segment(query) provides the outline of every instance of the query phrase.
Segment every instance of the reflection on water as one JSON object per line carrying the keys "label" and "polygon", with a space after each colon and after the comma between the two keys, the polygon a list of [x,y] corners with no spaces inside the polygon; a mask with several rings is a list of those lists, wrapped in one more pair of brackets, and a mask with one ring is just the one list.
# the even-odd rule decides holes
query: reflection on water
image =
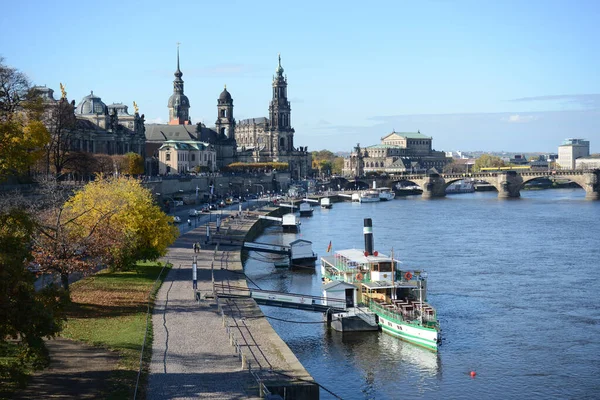
{"label": "reflection on water", "polygon": [[[499,201],[494,193],[478,193],[459,195],[437,201],[402,199],[384,203],[358,204],[338,203],[330,210],[316,209],[312,218],[303,218],[299,234],[282,234],[279,227],[269,227],[257,241],[286,244],[299,238],[312,241],[314,251],[324,256],[330,240],[334,249],[363,248],[362,226],[364,217],[373,218],[375,249],[386,252],[393,248],[396,255],[409,267],[425,267],[429,274],[429,301],[437,308],[443,332],[443,344],[436,354],[380,332],[340,333],[327,329],[319,313],[262,306],[264,314],[286,321],[270,320],[271,324],[305,367],[318,382],[345,399],[456,398],[506,399],[527,396],[533,398],[594,398],[600,391],[598,355],[600,351],[600,271],[597,267],[600,257],[599,238],[600,202],[584,201],[584,190],[523,191],[520,201]],[[311,274],[276,269],[270,259],[252,254],[246,265],[247,275],[263,289],[321,295],[321,278],[319,268]],[[478,372],[474,380],[468,375],[471,370]],[[322,390],[321,399],[333,398]]]}

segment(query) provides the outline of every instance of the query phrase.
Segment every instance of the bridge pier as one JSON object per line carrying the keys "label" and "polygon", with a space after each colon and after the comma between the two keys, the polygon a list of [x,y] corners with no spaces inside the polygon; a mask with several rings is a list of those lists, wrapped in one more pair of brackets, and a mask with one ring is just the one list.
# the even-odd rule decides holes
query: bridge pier
{"label": "bridge pier", "polygon": [[523,185],[523,180],[521,176],[514,171],[508,171],[504,173],[497,176],[498,183],[497,187],[498,191],[498,198],[501,199],[516,198],[520,198],[520,189]]}
{"label": "bridge pier", "polygon": [[584,182],[582,186],[586,192],[586,197],[585,195],[586,200],[600,200],[600,170],[593,170],[584,174]]}
{"label": "bridge pier", "polygon": [[445,197],[446,193],[445,189],[446,187],[444,178],[437,174],[430,174],[421,185],[423,191],[422,193],[422,197],[427,199]]}

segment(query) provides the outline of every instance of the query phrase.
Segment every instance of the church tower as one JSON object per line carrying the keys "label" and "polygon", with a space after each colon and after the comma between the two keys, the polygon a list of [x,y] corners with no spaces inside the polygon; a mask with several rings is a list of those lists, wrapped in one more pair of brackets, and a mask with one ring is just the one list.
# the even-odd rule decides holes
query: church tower
{"label": "church tower", "polygon": [[290,104],[287,98],[287,78],[283,74],[284,70],[281,65],[281,57],[279,54],[278,61],[278,65],[276,69],[276,74],[273,79],[273,97],[270,103],[269,110],[270,121],[269,128],[271,135],[272,145],[272,149],[274,156],[285,154],[293,150],[293,136],[294,130],[291,126],[291,109]]}
{"label": "church tower", "polygon": [[225,87],[218,99],[217,107],[218,117],[215,123],[217,134],[218,132],[219,137],[225,136],[229,139],[235,139],[235,120],[233,117],[233,101],[231,96]]}
{"label": "church tower", "polygon": [[180,69],[179,56],[179,43],[177,49],[177,69],[174,74],[176,79],[173,82],[173,93],[170,97],[168,102],[169,114],[169,125],[187,125],[192,123],[189,117],[189,107],[190,109],[189,99],[184,94],[184,81],[181,79],[183,74]]}

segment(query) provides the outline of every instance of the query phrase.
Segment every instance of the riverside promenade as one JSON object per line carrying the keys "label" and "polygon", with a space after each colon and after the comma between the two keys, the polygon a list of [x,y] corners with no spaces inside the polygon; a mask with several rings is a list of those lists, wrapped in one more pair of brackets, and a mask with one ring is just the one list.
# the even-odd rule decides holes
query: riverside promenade
{"label": "riverside promenade", "polygon": [[[257,212],[244,212],[243,217],[225,218],[218,234],[213,222],[210,226],[212,241],[205,245],[206,227],[202,226],[183,234],[171,247],[163,260],[173,265],[157,295],[152,319],[154,336],[147,395],[148,400],[169,399],[238,399],[279,398],[275,394],[286,395],[286,399],[318,399],[319,391],[312,379],[287,346],[274,331],[253,299],[246,297],[220,297],[213,292],[213,280],[221,286],[247,286],[241,259],[241,245],[248,232],[257,228],[259,214],[266,214],[276,209],[272,208]],[[197,255],[197,294],[192,287],[192,264]],[[193,245],[196,241],[202,243],[202,251],[194,254]]]}

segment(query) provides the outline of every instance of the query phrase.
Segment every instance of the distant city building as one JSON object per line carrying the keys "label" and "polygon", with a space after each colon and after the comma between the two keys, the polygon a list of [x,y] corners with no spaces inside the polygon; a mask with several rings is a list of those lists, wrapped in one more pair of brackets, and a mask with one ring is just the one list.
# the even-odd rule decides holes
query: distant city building
{"label": "distant city building", "polygon": [[587,157],[590,155],[589,150],[589,141],[582,139],[575,139],[571,138],[565,140],[562,145],[559,146],[558,151],[558,156],[557,163],[561,169],[576,169],[576,161],[578,158]]}
{"label": "distant city building", "polygon": [[237,145],[237,157],[240,162],[284,162],[288,163],[292,179],[299,179],[307,176],[311,167],[311,156],[306,147],[294,147],[294,129],[291,125],[291,107],[287,95],[287,76],[283,75],[284,70],[281,65],[281,57],[279,56],[278,64],[272,83],[273,92],[269,108],[269,118],[263,117],[245,119],[238,122],[235,126],[235,138]]}
{"label": "distant city building", "polygon": [[596,154],[598,155],[593,155],[586,157],[581,157],[576,159],[575,162],[575,169],[600,169],[600,155]]}
{"label": "distant city building", "polygon": [[521,154],[515,154],[514,156],[509,158],[508,162],[513,165],[525,165],[529,163],[529,162],[525,156]]}
{"label": "distant city building", "polygon": [[[214,128],[208,128],[203,124],[192,125],[189,117],[190,101],[184,93],[184,86],[178,51],[173,93],[168,101],[169,115],[169,124],[147,124],[146,129],[147,170],[152,174],[160,173],[160,149],[166,141],[185,143],[196,142],[200,145],[210,145],[216,153],[218,169],[237,161],[250,163],[259,162],[287,162],[292,178],[298,179],[308,175],[311,165],[311,156],[306,147],[294,147],[294,130],[291,126],[291,108],[287,96],[287,78],[284,77],[280,59],[273,82],[273,98],[269,107],[270,118],[253,118],[236,122],[233,113],[233,99],[226,86],[217,100],[217,118]],[[180,173],[187,171],[177,169]],[[182,164],[184,168],[190,164]]]}
{"label": "distant city building", "polygon": [[143,157],[145,153],[145,142],[144,115],[140,116],[137,109],[133,115],[129,114],[127,105],[116,103],[107,106],[101,99],[92,92],[81,100],[76,107],[74,101],[68,103],[64,89],[61,84],[62,96],[58,101],[53,96],[54,90],[47,87],[34,87],[40,94],[44,102],[48,107],[46,111],[45,123],[51,134],[64,127],[69,126],[68,132],[62,132],[63,137],[68,137],[70,144],[71,150],[99,154],[117,155],[132,152],[139,154]]}
{"label": "distant city building", "polygon": [[369,146],[362,149],[357,145],[351,155],[344,160],[343,175],[348,176],[362,176],[368,172],[389,173],[416,172],[421,173],[433,169],[441,172],[445,165],[453,160],[443,152],[432,150],[432,138],[419,132],[392,132],[381,139],[381,144]]}
{"label": "distant city building", "polygon": [[163,143],[159,150],[159,174],[163,175],[174,174],[181,174],[196,170],[207,172],[212,172],[216,170],[216,162],[217,156],[213,146],[209,144],[196,141],[174,141],[168,140]]}
{"label": "distant city building", "polygon": [[[233,136],[233,130],[235,123],[233,116],[233,99],[225,87],[217,101],[217,119],[215,128],[207,128],[204,124],[200,123],[193,125],[189,115],[190,102],[184,91],[184,82],[182,78],[183,74],[180,68],[179,48],[177,54],[177,68],[174,74],[175,78],[173,82],[173,92],[168,101],[169,117],[169,124],[146,124],[146,174],[154,175],[166,173],[165,160],[160,154],[163,144],[169,142],[171,147],[187,148],[191,146],[201,148],[207,147],[216,153],[216,169],[225,166],[235,161],[235,151],[236,145]],[[183,161],[179,164],[172,164],[176,161],[171,161],[168,174],[179,173],[187,173],[193,171],[192,164]]]}

